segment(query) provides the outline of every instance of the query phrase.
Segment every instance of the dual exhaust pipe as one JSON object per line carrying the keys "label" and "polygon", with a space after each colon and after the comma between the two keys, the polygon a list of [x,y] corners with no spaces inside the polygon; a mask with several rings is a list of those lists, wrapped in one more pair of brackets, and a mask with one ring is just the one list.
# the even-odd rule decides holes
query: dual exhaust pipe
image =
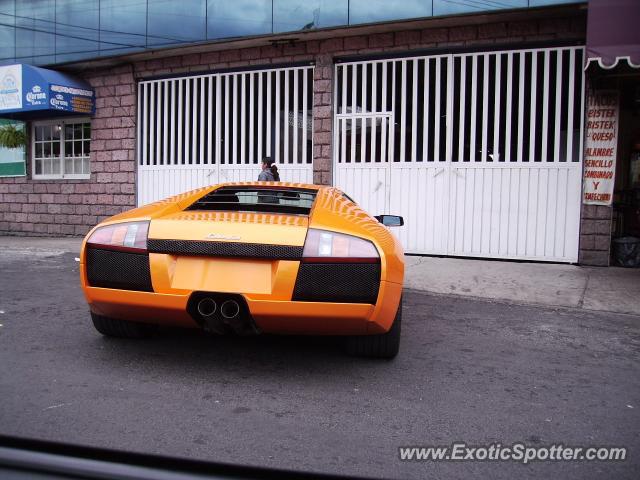
{"label": "dual exhaust pipe", "polygon": [[197,324],[211,333],[221,334],[234,333],[240,335],[258,334],[259,330],[252,316],[245,299],[241,294],[218,292],[193,292],[187,304],[187,311]]}
{"label": "dual exhaust pipe", "polygon": [[[240,315],[241,309],[239,303],[235,300],[229,299],[221,303],[220,307],[220,315],[226,320],[234,320]],[[213,316],[216,312],[218,308],[218,303],[213,298],[205,297],[200,300],[197,304],[197,310],[200,315],[205,318]]]}

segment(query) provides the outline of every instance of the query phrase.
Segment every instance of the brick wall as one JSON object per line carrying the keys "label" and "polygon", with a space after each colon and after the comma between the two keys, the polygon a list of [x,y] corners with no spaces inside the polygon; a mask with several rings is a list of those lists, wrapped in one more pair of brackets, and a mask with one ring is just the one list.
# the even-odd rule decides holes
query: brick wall
{"label": "brick wall", "polygon": [[96,114],[92,121],[91,150],[91,178],[87,180],[32,180],[31,175],[31,163],[27,161],[27,177],[0,178],[0,234],[58,236],[83,235],[98,222],[105,218],[135,206],[135,110],[134,79],[131,65],[97,73],[86,78],[96,89]]}
{"label": "brick wall", "polygon": [[545,41],[585,40],[586,14],[578,13],[565,17],[466,25],[443,28],[429,28],[300,42],[290,45],[254,47],[169,57],[131,64],[83,75],[96,89],[97,107],[92,126],[91,180],[85,181],[37,181],[30,178],[0,179],[0,233],[42,235],[81,235],[103,218],[135,206],[135,80],[152,76],[292,62],[315,61],[313,106],[314,118],[314,183],[330,184],[332,176],[332,83],[334,57],[390,53],[426,49],[443,49],[467,46],[477,48],[502,44],[517,47],[517,43]]}
{"label": "brick wall", "polygon": [[611,231],[612,223],[612,208],[608,206],[592,205],[582,205],[580,232],[579,264],[598,266],[608,266],[610,259]]}

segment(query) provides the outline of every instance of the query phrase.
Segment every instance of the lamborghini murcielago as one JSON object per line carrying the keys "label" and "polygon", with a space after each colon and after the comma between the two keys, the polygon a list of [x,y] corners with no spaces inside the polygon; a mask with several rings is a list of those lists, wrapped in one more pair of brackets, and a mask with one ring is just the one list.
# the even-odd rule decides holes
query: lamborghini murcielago
{"label": "lamborghini murcielago", "polygon": [[203,188],[116,215],[95,226],[84,239],[80,260],[81,282],[95,328],[104,335],[120,337],[141,337],[149,335],[158,324],[200,328],[216,334],[232,333],[246,335],[259,333],[345,336],[349,352],[357,355],[392,358],[399,349],[404,263],[402,247],[386,226],[402,225],[402,218],[388,215],[372,217],[337,188],[305,184],[251,182],[222,184]]}

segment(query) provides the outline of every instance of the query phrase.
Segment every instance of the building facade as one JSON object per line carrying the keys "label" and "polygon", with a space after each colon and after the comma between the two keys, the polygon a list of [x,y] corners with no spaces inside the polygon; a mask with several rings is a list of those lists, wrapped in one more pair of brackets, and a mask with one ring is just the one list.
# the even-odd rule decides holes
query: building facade
{"label": "building facade", "polygon": [[[235,38],[194,43],[202,38],[180,38],[181,46],[150,44],[147,29],[145,44],[115,56],[109,47],[64,64],[46,65],[83,81],[94,91],[93,108],[82,115],[46,111],[5,114],[27,132],[27,147],[6,152],[18,164],[24,155],[24,172],[0,178],[0,233],[18,235],[82,235],[106,216],[208,184],[257,179],[261,158],[273,157],[284,181],[331,184],[342,188],[372,214],[393,213],[404,215],[406,224],[398,234],[409,253],[564,262],[609,265],[611,240],[617,225],[613,207],[584,202],[586,108],[591,79],[585,72],[588,4],[581,3],[418,18],[357,24],[320,8],[308,14],[316,25],[290,32],[276,21],[277,1],[273,2],[270,28],[264,21],[265,32],[239,32]],[[69,52],[57,52],[49,53],[56,62],[68,60]],[[14,56],[3,63],[20,62],[16,43]],[[624,133],[632,149],[635,131]],[[593,76],[597,84],[615,81]]]}

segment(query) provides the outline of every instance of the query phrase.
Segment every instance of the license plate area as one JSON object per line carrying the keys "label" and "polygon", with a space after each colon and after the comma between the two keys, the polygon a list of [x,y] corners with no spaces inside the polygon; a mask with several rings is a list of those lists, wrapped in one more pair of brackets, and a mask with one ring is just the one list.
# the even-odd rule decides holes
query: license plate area
{"label": "license plate area", "polygon": [[193,257],[177,257],[171,284],[172,288],[185,290],[256,294],[271,294],[276,261],[264,260],[228,258]]}

